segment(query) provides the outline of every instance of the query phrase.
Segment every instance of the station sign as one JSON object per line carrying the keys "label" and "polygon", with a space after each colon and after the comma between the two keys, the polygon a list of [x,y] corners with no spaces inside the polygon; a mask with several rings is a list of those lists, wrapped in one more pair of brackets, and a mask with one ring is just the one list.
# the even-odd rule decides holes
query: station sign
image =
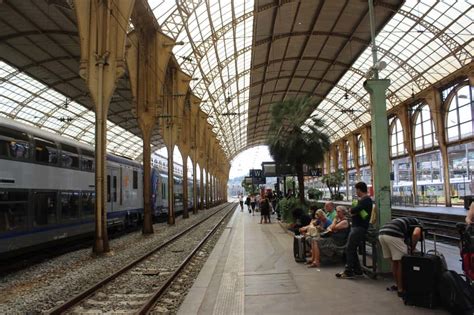
{"label": "station sign", "polygon": [[259,169],[250,169],[249,176],[255,178],[259,178],[263,177],[263,170]]}
{"label": "station sign", "polygon": [[261,177],[259,178],[247,176],[244,179],[245,184],[250,185],[255,185],[266,184],[266,179],[265,177]]}
{"label": "station sign", "polygon": [[[278,164],[275,162],[263,162],[262,165],[263,176],[266,177],[292,176],[296,176],[296,172],[292,166],[288,164],[284,165],[285,164]],[[306,165],[303,165],[303,172],[304,176],[313,176],[317,177],[322,176],[322,168],[318,168],[310,167]]]}

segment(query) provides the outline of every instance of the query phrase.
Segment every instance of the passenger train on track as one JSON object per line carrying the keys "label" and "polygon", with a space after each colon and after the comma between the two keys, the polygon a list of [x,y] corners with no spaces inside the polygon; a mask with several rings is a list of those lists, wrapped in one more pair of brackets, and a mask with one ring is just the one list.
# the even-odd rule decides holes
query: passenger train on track
{"label": "passenger train on track", "polygon": [[[4,257],[52,242],[92,234],[95,226],[95,172],[94,148],[54,134],[4,118],[0,118],[0,256]],[[110,228],[121,228],[140,224],[143,217],[143,169],[141,164],[125,158],[107,154],[107,223]],[[152,199],[153,215],[155,219],[167,215],[168,205],[168,190],[167,159],[155,153],[152,157]],[[175,208],[178,214],[183,207],[182,197],[183,185],[181,165],[175,164],[174,190]],[[189,191],[192,192],[192,181],[188,182]],[[187,204],[192,207],[192,193]]]}

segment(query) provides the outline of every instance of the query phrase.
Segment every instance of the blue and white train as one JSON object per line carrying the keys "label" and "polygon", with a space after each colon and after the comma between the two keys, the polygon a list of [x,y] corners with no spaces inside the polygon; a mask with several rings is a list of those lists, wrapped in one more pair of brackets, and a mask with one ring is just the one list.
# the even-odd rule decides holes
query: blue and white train
{"label": "blue and white train", "polygon": [[[94,148],[54,134],[4,118],[0,118],[0,256],[7,256],[59,240],[92,234],[94,230],[95,214],[95,181]],[[123,227],[140,224],[143,217],[143,169],[141,164],[125,158],[107,154],[107,222],[109,227]],[[155,154],[152,158],[153,163],[152,176],[152,197],[153,215],[157,217],[167,214],[168,200],[167,159]],[[182,210],[182,167],[175,164],[175,209]],[[192,194],[188,206],[192,207]]]}

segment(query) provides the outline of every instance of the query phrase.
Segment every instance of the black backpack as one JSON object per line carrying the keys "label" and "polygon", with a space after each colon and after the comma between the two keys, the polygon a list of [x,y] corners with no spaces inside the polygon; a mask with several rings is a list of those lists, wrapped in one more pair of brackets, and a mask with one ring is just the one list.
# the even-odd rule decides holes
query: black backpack
{"label": "black backpack", "polygon": [[451,270],[448,270],[442,273],[438,286],[438,293],[443,306],[453,314],[460,315],[474,315],[474,288],[456,272]]}

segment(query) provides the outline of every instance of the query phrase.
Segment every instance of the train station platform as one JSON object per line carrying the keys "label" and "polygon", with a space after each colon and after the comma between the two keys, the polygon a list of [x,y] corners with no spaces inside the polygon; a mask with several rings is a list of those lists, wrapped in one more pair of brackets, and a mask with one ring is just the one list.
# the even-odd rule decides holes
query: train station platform
{"label": "train station platform", "polygon": [[[303,264],[295,262],[292,251],[293,238],[275,220],[270,224],[259,224],[260,215],[252,216],[245,212],[236,211],[184,301],[178,313],[182,315],[201,314],[345,314],[349,311],[354,314],[448,314],[439,308],[435,310],[406,306],[396,294],[385,289],[394,282],[387,278],[372,279],[367,277],[355,279],[337,279],[334,274],[342,270],[343,265],[325,265],[317,269],[312,269]],[[438,249],[445,254],[449,268],[460,271],[459,251],[453,246],[438,243]]]}

